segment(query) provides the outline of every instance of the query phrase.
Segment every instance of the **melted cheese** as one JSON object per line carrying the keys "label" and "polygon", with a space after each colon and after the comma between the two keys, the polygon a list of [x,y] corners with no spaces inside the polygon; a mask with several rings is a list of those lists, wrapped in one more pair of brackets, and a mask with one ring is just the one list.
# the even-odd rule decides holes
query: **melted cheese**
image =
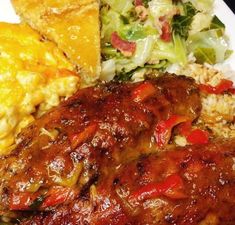
{"label": "melted cheese", "polygon": [[60,97],[67,97],[71,95],[78,89],[79,77],[72,71],[73,67],[60,50],[51,42],[41,40],[41,36],[36,32],[26,25],[19,25],[4,23],[0,23],[0,154],[4,154],[11,149],[17,133],[35,119],[31,114],[36,112],[36,107],[40,107],[38,113],[42,114],[47,110],[54,106],[58,105],[60,101]]}

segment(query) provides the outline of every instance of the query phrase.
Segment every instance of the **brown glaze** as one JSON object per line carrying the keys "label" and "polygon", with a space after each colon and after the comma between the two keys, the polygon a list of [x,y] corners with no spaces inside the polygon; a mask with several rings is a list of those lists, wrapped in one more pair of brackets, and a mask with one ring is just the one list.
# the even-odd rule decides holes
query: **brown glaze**
{"label": "brown glaze", "polygon": [[[95,187],[95,194],[89,193],[86,199],[82,198],[78,199],[66,206],[61,206],[53,212],[41,212],[31,220],[25,221],[21,224],[28,225],[38,225],[42,224],[59,225],[65,225],[69,224],[74,225],[86,224],[97,225],[122,225],[126,224],[135,225],[157,224],[162,225],[176,224],[177,225],[203,225],[207,224],[214,225],[233,225],[235,221],[235,165],[234,161],[235,153],[235,140],[224,142],[223,141],[204,145],[190,146],[167,151],[145,157],[141,157],[135,160],[117,168],[108,174],[101,176]],[[135,190],[148,184],[154,182],[158,183],[165,180],[170,174],[177,174],[182,178],[183,186],[181,190],[184,194],[184,197],[175,198],[163,195],[153,198],[141,201],[136,204],[132,204],[129,197]]]}
{"label": "brown glaze", "polygon": [[[166,120],[172,115],[183,115],[192,121],[200,115],[201,105],[198,88],[192,79],[179,76],[166,75],[157,79],[143,82],[153,86],[155,90],[140,101],[135,100],[135,91],[144,83],[126,84],[111,83],[78,91],[74,96],[35,122],[21,133],[17,147],[10,156],[2,157],[0,161],[0,212],[5,213],[10,207],[10,199],[12,195],[19,193],[35,193],[45,195],[52,186],[65,186],[76,190],[74,197],[65,203],[67,204],[77,197],[87,197],[90,186],[109,174],[113,175],[118,167],[122,167],[127,163],[138,158],[142,155],[164,151],[156,147],[154,136],[155,125],[161,120]],[[45,209],[48,210],[56,210],[56,206]]]}

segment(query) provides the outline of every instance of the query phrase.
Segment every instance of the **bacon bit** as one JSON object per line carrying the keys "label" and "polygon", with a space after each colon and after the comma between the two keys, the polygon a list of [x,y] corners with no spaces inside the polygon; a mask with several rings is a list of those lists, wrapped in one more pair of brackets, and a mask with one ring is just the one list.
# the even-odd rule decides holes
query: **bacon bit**
{"label": "bacon bit", "polygon": [[66,187],[56,186],[57,187],[52,187],[48,192],[46,196],[47,196],[44,201],[42,205],[41,204],[41,209],[44,209],[48,207],[54,206],[59,204],[64,203],[64,202],[73,200],[76,194],[76,192],[74,189]]}
{"label": "bacon bit", "polygon": [[143,6],[143,4],[142,0],[135,0],[134,3],[135,6]]}
{"label": "bacon bit", "polygon": [[209,94],[220,94],[226,91],[227,91],[231,90],[233,86],[233,82],[229,80],[225,79],[222,79],[219,84],[214,87],[210,85],[200,84],[199,87],[201,91]]}
{"label": "bacon bit", "polygon": [[162,40],[166,42],[170,42],[172,37],[171,31],[171,27],[169,21],[165,18],[167,17],[163,16],[159,18],[160,24],[161,22],[161,27],[162,27],[161,29],[162,33],[160,37],[161,39]]}
{"label": "bacon bit", "polygon": [[187,136],[187,141],[193,144],[207,144],[209,141],[209,133],[206,131],[200,129],[196,129],[194,130],[190,133],[191,134]]}
{"label": "bacon bit", "polygon": [[[130,195],[129,200],[131,202],[142,201],[148,199],[156,198],[162,195],[167,195],[171,198],[175,199],[176,198],[181,196],[179,195],[177,196],[176,194],[174,197],[173,190],[171,193],[170,190],[174,189],[178,189],[183,187],[183,182],[180,176],[176,174],[174,174],[169,176],[168,176],[165,180],[159,183],[152,183],[148,184],[145,186],[140,188]],[[185,197],[185,195],[183,196],[182,194],[182,197]]]}
{"label": "bacon bit", "polygon": [[131,42],[124,40],[120,38],[117,32],[113,32],[111,36],[111,43],[113,46],[115,48],[122,52],[122,54],[128,57],[132,56],[136,50],[136,44],[135,42]]}
{"label": "bacon bit", "polygon": [[141,84],[136,88],[135,89],[132,94],[132,97],[133,101],[138,102],[143,102],[143,101],[156,93],[156,90],[154,86],[152,86],[154,85],[148,82],[144,82],[146,83]]}
{"label": "bacon bit", "polygon": [[18,193],[14,193],[10,196],[9,205],[9,209],[12,210],[30,210],[30,206],[36,199],[36,198],[40,195],[36,193],[24,192],[20,192]]}
{"label": "bacon bit", "polygon": [[168,119],[167,120],[158,122],[158,123],[156,126],[154,135],[155,137],[156,143],[158,147],[162,147],[168,143],[170,139],[171,135],[171,130],[172,132],[173,127],[180,123],[188,121],[188,120],[189,119],[184,116],[173,115]]}
{"label": "bacon bit", "polygon": [[86,141],[96,132],[97,128],[97,124],[92,124],[90,125],[83,130],[82,132],[77,134],[71,135],[69,139],[70,139],[71,145],[74,150],[77,146]]}

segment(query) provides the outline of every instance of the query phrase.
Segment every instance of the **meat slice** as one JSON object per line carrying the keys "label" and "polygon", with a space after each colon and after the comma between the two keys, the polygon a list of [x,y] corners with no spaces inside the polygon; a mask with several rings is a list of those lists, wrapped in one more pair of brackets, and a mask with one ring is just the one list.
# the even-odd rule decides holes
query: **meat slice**
{"label": "meat slice", "polygon": [[204,145],[197,145],[178,148],[145,157],[141,157],[118,168],[114,171],[109,171],[109,174],[103,175],[96,184],[91,186],[87,198],[78,198],[68,205],[58,207],[55,211],[47,212],[42,212],[28,220],[22,221],[22,225],[38,225],[42,224],[59,225],[82,225],[86,224],[95,225],[143,225],[150,224],[167,225],[171,224],[182,225],[201,225],[205,224],[216,225],[225,225],[234,224],[235,218],[235,172],[234,168],[235,146],[235,140],[228,141],[219,141]]}
{"label": "meat slice", "polygon": [[84,196],[92,185],[102,177],[110,173],[118,167],[136,159],[141,155],[145,155],[164,150],[156,145],[154,137],[155,127],[159,121],[167,119],[173,115],[182,116],[193,122],[200,114],[201,106],[198,88],[192,79],[181,76],[166,75],[154,80],[148,80],[142,83],[128,84],[111,83],[81,90],[61,105],[39,119],[21,133],[17,147],[11,155],[0,158],[0,213],[4,214],[8,210],[50,210],[55,209],[57,205],[69,203],[78,196]]}

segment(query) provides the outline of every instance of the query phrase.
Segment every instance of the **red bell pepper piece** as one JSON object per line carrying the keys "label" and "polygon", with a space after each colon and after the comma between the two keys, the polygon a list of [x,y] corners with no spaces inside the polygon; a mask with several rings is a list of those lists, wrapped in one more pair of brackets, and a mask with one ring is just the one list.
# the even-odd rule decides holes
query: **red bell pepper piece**
{"label": "red bell pepper piece", "polygon": [[122,52],[124,55],[128,56],[132,56],[136,50],[136,44],[135,42],[131,42],[121,39],[121,38],[118,34],[117,32],[113,32],[111,35],[111,42],[112,46]]}
{"label": "red bell pepper piece", "polygon": [[158,123],[156,126],[154,135],[155,137],[156,143],[158,147],[162,147],[168,143],[170,139],[171,135],[171,130],[172,132],[173,127],[180,123],[188,121],[188,120],[189,119],[184,116],[173,115],[168,119],[167,120],[158,122]]}
{"label": "red bell pepper piece", "polygon": [[159,183],[153,183],[147,184],[147,185],[140,188],[133,193],[131,194],[129,198],[130,202],[142,201],[148,199],[156,198],[160,196],[165,195],[167,192],[168,191],[175,188],[178,189],[183,187],[183,182],[180,176],[176,174],[174,174],[169,176],[165,179],[165,180]]}
{"label": "red bell pepper piece", "polygon": [[10,196],[9,203],[9,209],[12,210],[30,210],[30,206],[36,199],[36,198],[40,195],[36,193],[24,192],[20,192],[18,193],[14,193]]}
{"label": "red bell pepper piece", "polygon": [[233,82],[229,80],[225,79],[222,79],[219,84],[214,87],[210,85],[201,84],[199,87],[201,91],[209,94],[220,94],[231,89],[232,89],[233,85]]}
{"label": "red bell pepper piece", "polygon": [[187,141],[193,144],[207,144],[209,140],[209,133],[206,131],[200,129],[196,129],[192,131],[187,137]]}
{"label": "red bell pepper piece", "polygon": [[45,199],[42,204],[41,207],[42,209],[53,206],[60,204],[73,199],[75,196],[76,191],[71,188],[58,186],[56,187],[52,187],[48,192],[46,195]]}
{"label": "red bell pepper piece", "polygon": [[143,4],[142,0],[135,0],[134,3],[135,6],[143,6]]}
{"label": "red bell pepper piece", "polygon": [[181,123],[178,128],[179,132],[179,134],[180,134],[186,137],[190,134],[192,129],[192,125],[191,121],[186,121],[188,122]]}
{"label": "red bell pepper piece", "polygon": [[171,28],[170,24],[166,17],[164,16],[163,16],[159,18],[162,28],[161,30],[162,32],[161,37],[160,35],[161,40],[165,41],[166,42],[170,42],[172,37]]}
{"label": "red bell pepper piece", "polygon": [[235,88],[232,88],[228,90],[229,93],[234,94],[235,94]]}
{"label": "red bell pepper piece", "polygon": [[150,83],[148,82],[144,82],[146,83],[141,84],[133,91],[132,95],[132,99],[136,102],[141,102],[148,98],[149,97],[155,94],[156,90],[154,86]]}
{"label": "red bell pepper piece", "polygon": [[191,121],[187,121],[187,122],[180,124],[178,130],[180,134],[186,137],[187,141],[191,143],[192,144],[204,144],[208,143],[209,139],[209,133],[206,131],[200,129],[196,129],[192,130],[192,126]]}

